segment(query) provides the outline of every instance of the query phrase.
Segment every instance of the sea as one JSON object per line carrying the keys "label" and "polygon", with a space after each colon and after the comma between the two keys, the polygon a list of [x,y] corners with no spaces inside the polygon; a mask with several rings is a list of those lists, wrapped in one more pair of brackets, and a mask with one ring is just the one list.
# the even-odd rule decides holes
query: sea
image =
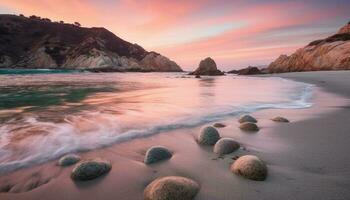
{"label": "sea", "polygon": [[0,174],[56,159],[65,154],[91,150],[108,146],[127,141],[159,134],[163,134],[172,130],[200,126],[207,123],[220,121],[226,118],[254,112],[265,109],[302,109],[312,106],[313,85],[274,77],[258,77],[230,75],[211,77],[203,77],[198,79],[184,73],[94,73],[70,70],[12,70],[2,69],[0,73]]}

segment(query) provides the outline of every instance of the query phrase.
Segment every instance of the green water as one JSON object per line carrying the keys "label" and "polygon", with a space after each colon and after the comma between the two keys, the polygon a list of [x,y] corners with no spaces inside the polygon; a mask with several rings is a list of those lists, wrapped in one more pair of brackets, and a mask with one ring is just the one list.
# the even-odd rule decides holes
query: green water
{"label": "green water", "polygon": [[0,88],[0,109],[6,109],[27,106],[44,107],[56,105],[61,105],[65,103],[75,103],[81,101],[91,94],[99,92],[111,92],[116,89],[106,86],[75,86],[56,85],[54,86],[28,86],[14,87]]}
{"label": "green water", "polygon": [[49,74],[66,73],[74,73],[85,72],[82,70],[78,70],[60,69],[0,69],[0,75],[7,75],[12,74],[17,75],[24,74],[22,75],[29,74]]}

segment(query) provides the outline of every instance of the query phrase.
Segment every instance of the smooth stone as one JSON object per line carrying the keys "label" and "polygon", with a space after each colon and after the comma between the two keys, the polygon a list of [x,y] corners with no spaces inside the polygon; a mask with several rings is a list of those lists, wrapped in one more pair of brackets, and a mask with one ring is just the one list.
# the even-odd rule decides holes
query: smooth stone
{"label": "smooth stone", "polygon": [[221,138],[215,145],[213,150],[214,152],[215,153],[220,155],[227,154],[231,153],[239,149],[240,145],[240,144],[233,139],[231,138]]}
{"label": "smooth stone", "polygon": [[166,177],[162,177],[157,179],[152,182],[145,188],[144,193],[144,199],[147,200],[190,200],[194,199],[200,188],[200,187],[198,183],[190,179],[184,177],[174,176],[170,176]]}
{"label": "smooth stone", "polygon": [[84,181],[91,180],[96,178],[102,175],[107,173],[111,170],[112,166],[111,166],[110,162],[102,159],[96,158],[97,159],[93,159],[84,161],[77,163],[73,170],[72,169],[71,177],[73,180]]}
{"label": "smooth stone", "polygon": [[198,137],[198,139],[197,139],[199,144],[208,145],[214,145],[220,138],[219,132],[213,127],[212,126],[209,126],[202,128]]}
{"label": "smooth stone", "polygon": [[259,131],[259,127],[254,123],[249,122],[246,122],[242,123],[239,127],[240,129],[245,131],[254,132]]}
{"label": "smooth stone", "polygon": [[147,151],[144,159],[144,163],[146,164],[150,164],[163,160],[169,159],[172,157],[172,153],[165,147],[161,146],[154,146],[150,148]]}
{"label": "smooth stone", "polygon": [[288,123],[289,121],[289,120],[283,117],[277,116],[278,117],[274,117],[273,119],[270,120],[277,122],[279,122]]}
{"label": "smooth stone", "polygon": [[264,162],[259,159],[258,157],[251,155],[246,155],[238,158],[231,166],[230,170],[234,173],[241,176],[251,180],[262,181],[266,179],[267,175],[267,167]]}
{"label": "smooth stone", "polygon": [[59,159],[58,164],[60,166],[68,166],[76,163],[80,161],[81,158],[79,158],[81,157],[75,154],[68,154],[64,156]]}
{"label": "smooth stone", "polygon": [[221,128],[226,127],[226,125],[221,123],[216,123],[212,125],[217,128]]}
{"label": "smooth stone", "polygon": [[253,123],[257,123],[257,120],[253,117],[250,115],[246,115],[242,116],[239,120],[240,123],[249,122]]}

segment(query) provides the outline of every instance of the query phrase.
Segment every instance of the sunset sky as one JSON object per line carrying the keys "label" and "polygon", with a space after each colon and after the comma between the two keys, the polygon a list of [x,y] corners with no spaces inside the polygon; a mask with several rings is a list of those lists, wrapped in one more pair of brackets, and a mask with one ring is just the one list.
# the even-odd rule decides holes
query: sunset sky
{"label": "sunset sky", "polygon": [[333,34],[342,26],[350,20],[350,0],[307,0],[301,1],[265,0],[233,0],[229,1],[219,0],[176,0],[146,0],[142,1],[136,0],[7,0],[0,0],[0,13],[6,13],[23,14],[27,16],[35,14],[42,17],[46,17],[56,21],[61,20],[71,23],[76,21],[87,27],[105,27],[120,37],[130,42],[139,44],[149,51],[156,51],[176,61],[183,69],[188,70],[194,69],[201,59],[209,56],[215,59],[219,68],[225,70],[243,67],[249,65],[266,65],[281,54],[288,54],[314,40]]}

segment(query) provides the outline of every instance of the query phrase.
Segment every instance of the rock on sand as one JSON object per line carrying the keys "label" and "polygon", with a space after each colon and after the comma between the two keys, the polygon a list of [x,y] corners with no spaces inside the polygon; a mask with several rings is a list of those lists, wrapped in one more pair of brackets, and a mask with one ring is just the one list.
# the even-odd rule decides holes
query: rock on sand
{"label": "rock on sand", "polygon": [[227,154],[231,153],[239,149],[240,145],[240,144],[233,139],[231,138],[221,138],[215,145],[213,150],[214,152],[215,153],[220,155]]}
{"label": "rock on sand", "polygon": [[64,156],[59,159],[58,164],[58,165],[63,166],[68,166],[76,163],[80,161],[81,158],[79,158],[81,157],[75,154],[68,154]]}
{"label": "rock on sand", "polygon": [[249,122],[253,123],[257,123],[257,120],[253,117],[250,115],[246,115],[242,116],[239,120],[240,123]]}
{"label": "rock on sand", "polygon": [[71,177],[73,180],[84,181],[91,180],[109,172],[110,171],[112,167],[109,161],[97,158],[98,159],[93,159],[84,161],[77,163],[73,170],[72,169]]}
{"label": "rock on sand", "polygon": [[242,123],[239,127],[241,130],[250,132],[254,132],[259,131],[259,127],[254,123],[249,122],[246,122]]}
{"label": "rock on sand", "polygon": [[154,146],[150,148],[147,151],[144,159],[144,163],[146,164],[150,164],[163,160],[169,159],[172,157],[172,153],[165,147],[161,146]]}
{"label": "rock on sand", "polygon": [[200,133],[197,139],[197,140],[199,144],[208,145],[214,145],[220,138],[219,132],[213,127],[212,126],[209,126],[202,128]]}
{"label": "rock on sand", "polygon": [[221,128],[226,127],[226,125],[222,123],[214,123],[213,126],[217,128]]}
{"label": "rock on sand", "polygon": [[289,121],[289,120],[283,117],[278,116],[273,118],[270,120],[277,122],[281,122],[288,123]]}
{"label": "rock on sand", "polygon": [[230,170],[234,173],[236,174],[252,180],[261,181],[265,180],[267,176],[267,167],[263,161],[261,161],[258,157],[251,155],[247,155],[245,156],[239,157],[231,166]]}
{"label": "rock on sand", "polygon": [[152,182],[145,188],[144,193],[144,199],[147,200],[190,200],[194,199],[200,188],[200,187],[198,183],[190,179],[184,177],[174,176],[170,176],[166,177],[162,177],[157,179]]}

